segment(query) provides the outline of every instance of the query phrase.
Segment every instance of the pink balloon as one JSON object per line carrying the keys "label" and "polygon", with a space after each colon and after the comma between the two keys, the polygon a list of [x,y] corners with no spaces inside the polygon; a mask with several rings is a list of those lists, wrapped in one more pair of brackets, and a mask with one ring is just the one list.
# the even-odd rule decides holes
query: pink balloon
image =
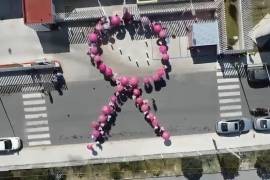
{"label": "pink balloon", "polygon": [[103,63],[101,63],[98,67],[100,71],[100,72],[104,73],[105,72],[107,68],[105,64]]}
{"label": "pink balloon", "polygon": [[116,92],[120,92],[124,90],[124,87],[122,85],[118,85],[116,88]]}
{"label": "pink balloon", "polygon": [[153,127],[155,127],[159,126],[158,120],[155,118],[154,117],[151,121]]}
{"label": "pink balloon", "polygon": [[90,46],[90,53],[94,54],[94,55],[98,54],[98,48],[96,46],[92,46],[91,48]]}
{"label": "pink balloon", "polygon": [[167,52],[167,47],[163,45],[162,44],[159,48],[159,50],[162,54],[166,54]]}
{"label": "pink balloon", "polygon": [[165,75],[165,71],[164,68],[159,68],[157,71],[158,76],[161,77]]}
{"label": "pink balloon", "polygon": [[106,115],[110,114],[112,110],[110,106],[108,105],[106,105],[102,107],[102,113]]}
{"label": "pink balloon", "polygon": [[91,122],[91,126],[93,129],[97,129],[99,127],[99,123],[95,121],[93,121]]}
{"label": "pink balloon", "polygon": [[104,29],[103,25],[101,23],[97,23],[99,24],[96,24],[95,29],[98,31],[103,31]]}
{"label": "pink balloon", "polygon": [[111,68],[109,66],[107,69],[106,67],[105,74],[108,78],[109,77],[113,76],[113,73]]}
{"label": "pink balloon", "polygon": [[140,90],[136,88],[137,89],[133,89],[133,94],[136,96],[140,96],[141,95],[141,91]]}
{"label": "pink balloon", "polygon": [[151,111],[147,116],[147,118],[151,120],[151,122],[154,118],[155,117],[153,113]]}
{"label": "pink balloon", "polygon": [[160,79],[160,77],[156,72],[152,77],[154,81],[159,81]]}
{"label": "pink balloon", "polygon": [[95,63],[97,64],[101,62],[101,56],[99,55],[95,55],[94,58]]}
{"label": "pink balloon", "polygon": [[162,138],[165,140],[169,140],[171,136],[169,132],[168,131],[164,131],[162,135]]}
{"label": "pink balloon", "polygon": [[138,99],[137,97],[135,101],[136,103],[137,104],[141,106],[143,103],[143,98],[142,97],[138,97]]}
{"label": "pink balloon", "polygon": [[123,76],[120,81],[122,83],[120,84],[124,86],[128,85],[129,81],[127,77],[125,76]]}
{"label": "pink balloon", "polygon": [[159,33],[159,37],[162,38],[166,38],[167,34],[168,33],[164,30],[161,30]]}
{"label": "pink balloon", "polygon": [[100,132],[97,130],[93,130],[92,134],[95,138],[96,137],[100,136]]}
{"label": "pink balloon", "polygon": [[88,144],[87,147],[88,150],[93,150],[93,144]]}
{"label": "pink balloon", "polygon": [[110,99],[113,103],[116,103],[117,101],[117,97],[115,96],[111,96]]}
{"label": "pink balloon", "polygon": [[116,16],[112,16],[111,19],[111,24],[114,26],[119,26],[121,24],[121,20],[120,17],[115,15]]}
{"label": "pink balloon", "polygon": [[143,81],[145,85],[146,84],[149,84],[150,82],[150,81],[149,77],[144,77]]}
{"label": "pink balloon", "polygon": [[106,116],[103,114],[102,114],[98,117],[98,121],[101,123],[105,123],[107,120],[107,116]]}
{"label": "pink balloon", "polygon": [[137,77],[133,76],[135,77],[131,77],[130,80],[130,85],[134,87],[137,86],[139,81]]}
{"label": "pink balloon", "polygon": [[160,32],[162,28],[160,24],[155,24],[153,25],[154,31],[155,33],[159,33]]}
{"label": "pink balloon", "polygon": [[162,54],[162,60],[167,61],[169,60],[169,55],[167,54]]}
{"label": "pink balloon", "polygon": [[145,104],[144,103],[141,107],[141,109],[143,112],[147,112],[150,108],[149,105]]}
{"label": "pink balloon", "polygon": [[91,32],[88,36],[88,40],[92,42],[97,42],[98,37],[97,34],[92,32],[92,34]]}

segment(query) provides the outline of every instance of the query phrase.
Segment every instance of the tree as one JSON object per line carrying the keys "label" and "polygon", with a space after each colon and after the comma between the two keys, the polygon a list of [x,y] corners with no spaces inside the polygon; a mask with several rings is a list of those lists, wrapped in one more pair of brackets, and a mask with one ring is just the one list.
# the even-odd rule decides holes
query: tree
{"label": "tree", "polygon": [[202,161],[200,159],[191,157],[187,157],[182,159],[182,170],[185,177],[190,180],[199,180],[201,178],[203,170],[202,167]]}
{"label": "tree", "polygon": [[219,161],[221,169],[221,172],[225,180],[226,179],[232,179],[239,175],[238,174],[240,164],[240,160],[235,156],[231,154],[224,154],[219,156]]}
{"label": "tree", "polygon": [[270,151],[264,151],[266,152],[262,152],[262,154],[258,156],[255,164],[255,168],[257,169],[257,175],[263,179],[267,179],[270,178]]}

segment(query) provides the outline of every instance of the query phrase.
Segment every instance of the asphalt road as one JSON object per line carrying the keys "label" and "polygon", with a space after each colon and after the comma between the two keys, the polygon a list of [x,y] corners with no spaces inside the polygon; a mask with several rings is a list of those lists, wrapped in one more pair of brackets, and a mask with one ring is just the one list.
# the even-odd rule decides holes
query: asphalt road
{"label": "asphalt road", "polygon": [[[165,127],[174,135],[214,132],[214,123],[218,117],[218,105],[216,85],[215,72],[204,72],[171,77],[166,86],[158,92],[154,91],[150,94],[144,93],[144,97],[148,99],[154,98],[158,109],[156,113],[161,123]],[[92,81],[90,82],[75,82],[68,85],[69,89],[63,96],[59,96],[55,93],[53,94],[54,100],[54,104],[48,104],[48,116],[51,136],[53,144],[61,144],[87,142],[89,138],[89,125],[91,121],[96,120],[103,105],[108,102],[108,98],[113,94],[113,89],[109,84],[102,81]],[[117,117],[116,124],[112,129],[111,133],[112,137],[110,139],[118,140],[121,139],[150,137],[154,136],[153,130],[144,120],[143,114],[138,111],[135,107],[133,101],[129,100],[122,106],[122,109]]]}

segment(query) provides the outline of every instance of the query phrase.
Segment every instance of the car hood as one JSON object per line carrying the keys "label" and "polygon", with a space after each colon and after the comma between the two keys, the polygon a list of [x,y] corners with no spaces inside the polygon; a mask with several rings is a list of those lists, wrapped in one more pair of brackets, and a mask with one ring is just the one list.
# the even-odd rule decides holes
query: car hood
{"label": "car hood", "polygon": [[12,150],[16,150],[20,148],[20,143],[21,145],[20,140],[21,139],[13,138],[15,139],[11,139],[12,143]]}

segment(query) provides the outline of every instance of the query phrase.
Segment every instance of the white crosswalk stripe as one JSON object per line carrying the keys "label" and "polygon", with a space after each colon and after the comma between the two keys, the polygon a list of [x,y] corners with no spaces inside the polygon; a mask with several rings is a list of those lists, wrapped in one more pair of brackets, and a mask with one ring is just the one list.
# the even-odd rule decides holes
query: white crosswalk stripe
{"label": "white crosswalk stripe", "polygon": [[220,106],[220,110],[222,111],[229,110],[234,110],[239,109],[237,110],[241,109],[241,105],[230,105],[226,106]]}
{"label": "white crosswalk stripe", "polygon": [[36,105],[45,104],[45,100],[43,99],[39,99],[41,100],[35,100],[23,101],[23,104],[26,105]]}
{"label": "white crosswalk stripe", "polygon": [[241,101],[241,99],[239,98],[233,98],[231,99],[220,99],[219,102],[221,104],[234,103],[242,102]]}
{"label": "white crosswalk stripe", "polygon": [[48,120],[41,120],[37,121],[30,121],[26,122],[26,126],[31,126],[44,125],[48,125]]}
{"label": "white crosswalk stripe", "polygon": [[217,83],[228,83],[239,82],[239,79],[237,78],[225,78],[223,79],[217,79]]}
{"label": "white crosswalk stripe", "polygon": [[50,145],[51,143],[51,141],[49,140],[45,140],[43,141],[31,141],[27,144],[29,144],[29,146],[33,146],[46,145]]}
{"label": "white crosswalk stripe", "polygon": [[238,112],[232,112],[220,113],[220,117],[238,117],[242,116],[242,112],[240,111],[236,111]]}
{"label": "white crosswalk stripe", "polygon": [[24,111],[27,112],[32,112],[45,111],[47,110],[47,107],[43,106],[44,107],[34,107],[24,108]]}
{"label": "white crosswalk stripe", "polygon": [[220,97],[225,97],[236,96],[240,96],[240,91],[237,91],[233,92],[219,92],[218,95]]}
{"label": "white crosswalk stripe", "polygon": [[50,138],[50,134],[36,134],[32,135],[28,135],[28,139],[39,139]]}
{"label": "white crosswalk stripe", "polygon": [[241,87],[238,85],[221,85],[223,86],[218,86],[218,90],[227,90],[234,89],[238,89]]}
{"label": "white crosswalk stripe", "polygon": [[47,118],[48,118],[46,103],[46,100],[41,98],[43,98],[41,93],[26,93],[22,95],[23,104],[24,106],[25,118],[26,122],[25,123],[25,132],[26,138],[28,141],[28,145],[31,146],[51,145],[49,123]]}
{"label": "white crosswalk stripe", "polygon": [[43,118],[47,118],[47,114],[45,113],[41,113],[39,114],[27,114],[25,115],[25,119],[32,119]]}

